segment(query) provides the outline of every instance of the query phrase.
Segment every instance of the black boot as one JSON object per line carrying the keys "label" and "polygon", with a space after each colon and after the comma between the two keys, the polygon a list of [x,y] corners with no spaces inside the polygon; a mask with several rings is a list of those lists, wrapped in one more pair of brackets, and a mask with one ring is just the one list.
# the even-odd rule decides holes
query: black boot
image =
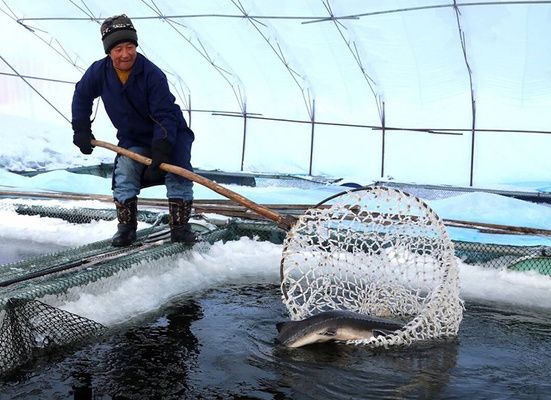
{"label": "black boot", "polygon": [[116,247],[121,247],[128,246],[136,240],[137,218],[137,197],[129,199],[122,203],[115,200],[118,221],[119,221],[117,233],[112,237],[112,245]]}
{"label": "black boot", "polygon": [[192,201],[185,201],[181,199],[169,199],[169,222],[171,230],[171,242],[181,242],[190,244],[197,242],[197,236],[192,232],[190,224],[188,223],[192,209]]}

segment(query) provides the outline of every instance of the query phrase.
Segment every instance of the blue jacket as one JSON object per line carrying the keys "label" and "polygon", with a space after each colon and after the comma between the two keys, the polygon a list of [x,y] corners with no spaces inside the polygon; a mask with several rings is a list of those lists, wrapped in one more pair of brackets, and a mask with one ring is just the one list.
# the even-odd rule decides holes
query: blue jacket
{"label": "blue jacket", "polygon": [[187,125],[180,108],[175,102],[175,98],[170,92],[165,74],[154,64],[138,52],[135,63],[125,85],[120,82],[109,56],[95,62],[90,66],[81,79],[76,85],[72,103],[72,115],[73,123],[81,124],[91,124],[90,120],[94,99],[101,96],[107,113],[111,121],[117,130],[118,146],[125,148],[137,146],[151,147],[153,141],[166,138],[173,144],[173,149],[170,163],[192,170],[190,161],[191,155],[191,145],[194,139],[194,135]]}

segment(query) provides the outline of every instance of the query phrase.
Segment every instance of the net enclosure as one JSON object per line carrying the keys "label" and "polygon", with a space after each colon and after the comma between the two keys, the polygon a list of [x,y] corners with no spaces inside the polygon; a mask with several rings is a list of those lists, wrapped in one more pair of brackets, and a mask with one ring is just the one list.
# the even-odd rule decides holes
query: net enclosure
{"label": "net enclosure", "polygon": [[[77,247],[26,259],[0,266],[0,375],[7,373],[27,362],[39,351],[47,351],[95,338],[104,334],[107,329],[99,323],[45,303],[44,298],[51,295],[61,296],[72,288],[109,278],[124,270],[135,269],[168,257],[185,257],[191,246],[181,243],[170,243],[169,230],[164,223],[138,231],[138,241],[128,248],[112,248],[108,239]],[[284,232],[270,224],[259,222],[228,223],[219,227],[195,221],[191,227],[204,241],[193,248],[197,251],[206,250],[210,242],[234,240],[242,236],[282,243]],[[36,215],[59,218],[74,222],[88,223],[90,218],[94,220],[114,217],[103,210],[83,209],[81,214],[75,209],[44,205],[31,207],[4,200],[0,202],[0,210],[10,209],[21,215]],[[141,215],[142,220],[160,221],[162,216],[152,212]]]}
{"label": "net enclosure", "polygon": [[393,345],[456,335],[462,318],[463,304],[459,294],[458,266],[454,254],[454,247],[440,218],[420,199],[395,189],[382,187],[368,187],[346,193],[334,199],[330,208],[314,208],[305,213],[289,233],[285,239],[281,267],[281,285],[284,302],[294,320],[302,319],[320,312],[332,310],[347,310],[381,317],[392,318],[405,322],[404,328],[388,336],[351,341],[355,344],[366,344],[376,347]]}
{"label": "net enclosure", "polygon": [[6,304],[0,324],[0,373],[6,372],[20,365],[32,357],[33,353],[38,349],[44,349],[84,340],[94,336],[102,335],[107,330],[104,326],[91,320],[51,306],[39,301],[20,298],[10,298]]}
{"label": "net enclosure", "polygon": [[[385,346],[444,336],[452,336],[457,332],[462,316],[462,302],[459,297],[458,276],[458,262],[493,268],[506,268],[519,271],[531,270],[546,275],[551,275],[551,248],[544,246],[516,246],[457,241],[451,242],[442,221],[423,201],[396,188],[370,187],[346,193],[324,202],[330,208],[314,208],[304,213],[290,232],[286,232],[270,222],[233,218],[216,226],[193,224],[194,228],[206,242],[234,240],[244,236],[283,245],[281,268],[283,300],[293,319],[300,319],[325,310],[343,309],[395,318],[406,322],[406,327],[392,336],[369,342],[370,346]],[[156,212],[143,212],[139,220],[160,224],[141,230],[136,247],[128,252],[111,248],[109,239],[0,266],[0,375],[29,359],[37,348],[46,349],[101,335],[105,328],[94,322],[43,303],[44,296],[61,294],[72,288],[109,277],[120,271],[164,258],[182,255],[187,249],[185,245],[166,243],[167,227],[161,223],[165,219]],[[60,218],[72,223],[88,223],[92,220],[115,218],[111,210],[63,206],[57,201],[34,201],[23,203],[18,199],[1,199],[0,211],[23,216],[38,215],[45,218]]]}

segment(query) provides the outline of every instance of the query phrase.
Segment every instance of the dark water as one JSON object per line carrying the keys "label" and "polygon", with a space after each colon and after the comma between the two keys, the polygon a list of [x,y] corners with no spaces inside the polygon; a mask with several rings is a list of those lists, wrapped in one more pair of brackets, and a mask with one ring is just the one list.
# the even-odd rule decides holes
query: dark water
{"label": "dark water", "polygon": [[402,398],[471,399],[551,399],[551,312],[490,305],[468,304],[458,340],[383,351],[336,344],[317,345],[296,349],[281,348],[274,344],[275,322],[287,318],[276,285],[250,285],[218,289],[179,299],[158,312],[126,326],[112,329],[106,337],[95,342],[72,347],[55,354],[41,356],[0,381],[0,398],[15,399],[312,399]]}

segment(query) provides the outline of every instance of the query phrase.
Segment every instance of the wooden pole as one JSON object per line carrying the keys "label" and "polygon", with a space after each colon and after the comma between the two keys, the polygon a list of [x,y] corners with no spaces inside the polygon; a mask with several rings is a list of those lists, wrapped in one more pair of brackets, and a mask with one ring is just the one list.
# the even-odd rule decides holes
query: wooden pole
{"label": "wooden pole", "polygon": [[[180,167],[166,163],[161,163],[159,167],[161,170],[178,175],[202,185],[227,198],[277,223],[279,227],[289,230],[296,220],[295,217],[288,215],[284,216],[266,207],[260,205],[248,199],[243,196],[224,187],[206,178]],[[117,153],[128,157],[147,166],[153,161],[149,158],[107,142],[92,139],[90,143],[94,146],[100,147],[111,150]]]}

